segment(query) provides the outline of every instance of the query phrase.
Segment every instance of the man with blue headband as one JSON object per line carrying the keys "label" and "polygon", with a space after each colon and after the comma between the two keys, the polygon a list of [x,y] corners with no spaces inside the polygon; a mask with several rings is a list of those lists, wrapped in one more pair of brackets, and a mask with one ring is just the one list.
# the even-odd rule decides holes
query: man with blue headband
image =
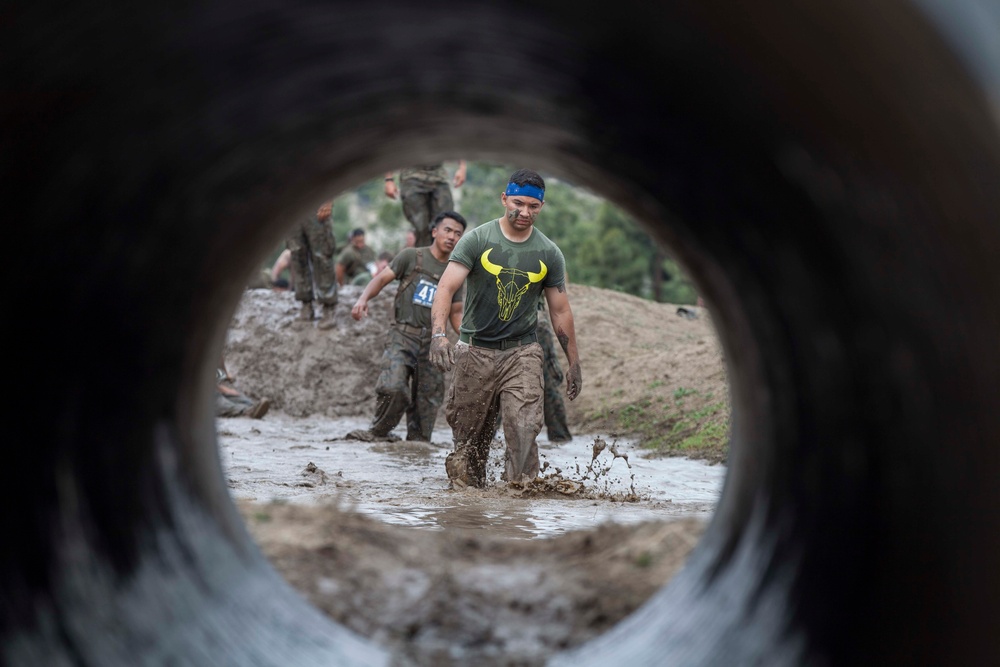
{"label": "man with blue headband", "polygon": [[[568,359],[567,397],[573,401],[582,389],[582,377],[571,308],[566,291],[564,258],[561,250],[534,225],[544,202],[545,181],[534,171],[521,169],[512,174],[501,200],[506,214],[465,234],[457,244],[438,286],[431,313],[432,323],[431,362],[443,370],[455,369],[446,401],[446,415],[454,433],[455,449],[446,459],[446,470],[454,487],[486,485],[486,465],[499,411],[506,445],[503,480],[521,488],[539,476],[539,457],[536,439],[543,424],[543,351],[536,339],[537,301],[544,294],[554,332]],[[465,302],[459,341],[453,349],[445,331],[453,295],[466,283]]]}

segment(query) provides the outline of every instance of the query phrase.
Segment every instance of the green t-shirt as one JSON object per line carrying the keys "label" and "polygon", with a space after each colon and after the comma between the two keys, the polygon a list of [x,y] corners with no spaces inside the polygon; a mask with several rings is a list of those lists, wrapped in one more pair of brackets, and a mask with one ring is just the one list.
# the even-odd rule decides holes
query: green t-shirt
{"label": "green t-shirt", "polygon": [[447,170],[445,168],[443,162],[435,165],[419,165],[400,170],[400,182],[411,179],[429,183],[448,183],[449,179]]}
{"label": "green t-shirt", "polygon": [[347,281],[351,281],[354,277],[363,272],[367,272],[371,275],[374,275],[376,255],[372,247],[366,246],[359,251],[352,245],[348,245],[341,253],[338,258],[338,264],[343,265]]}
{"label": "green t-shirt", "polygon": [[469,268],[461,332],[489,342],[522,337],[534,331],[537,319],[537,304],[544,288],[561,286],[565,281],[565,262],[561,250],[536,227],[526,241],[515,243],[505,238],[501,230],[499,220],[492,220],[463,235],[452,253],[450,260],[458,262]]}
{"label": "green t-shirt", "polygon": [[[389,266],[400,282],[395,301],[395,319],[399,323],[417,327],[431,328],[431,308],[439,280],[447,265],[434,257],[428,246],[420,249],[407,248],[398,253]],[[462,298],[462,290],[457,290],[451,303],[460,302]],[[417,270],[417,253],[419,249],[421,255],[419,272]]]}

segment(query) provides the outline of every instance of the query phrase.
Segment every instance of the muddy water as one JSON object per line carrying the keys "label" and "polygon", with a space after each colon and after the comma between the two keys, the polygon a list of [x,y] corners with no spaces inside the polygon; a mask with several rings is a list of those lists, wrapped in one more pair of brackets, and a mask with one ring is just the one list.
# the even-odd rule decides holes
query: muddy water
{"label": "muddy water", "polygon": [[315,504],[334,503],[388,522],[435,530],[451,527],[490,529],[491,533],[526,538],[546,537],[607,522],[626,523],[673,517],[709,517],[714,508],[724,479],[725,467],[677,458],[649,459],[631,442],[610,440],[598,434],[580,434],[568,443],[551,444],[543,436],[538,439],[546,483],[539,488],[516,491],[497,481],[502,465],[502,444],[498,442],[491,452],[490,483],[486,489],[451,490],[444,472],[444,458],[450,450],[450,429],[436,429],[432,443],[384,442],[369,443],[343,439],[351,430],[367,428],[368,422],[362,419],[297,418],[270,412],[263,420],[237,418],[217,420],[221,461],[231,494],[238,499]]}

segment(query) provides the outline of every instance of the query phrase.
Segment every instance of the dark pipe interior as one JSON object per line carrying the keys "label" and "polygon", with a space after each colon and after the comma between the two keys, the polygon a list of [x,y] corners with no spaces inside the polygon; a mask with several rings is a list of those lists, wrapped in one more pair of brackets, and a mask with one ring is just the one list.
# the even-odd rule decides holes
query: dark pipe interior
{"label": "dark pipe interior", "polygon": [[1000,657],[1000,542],[998,496],[1000,276],[1000,136],[987,94],[971,76],[974,46],[953,54],[935,23],[908,3],[825,5],[774,0],[738,7],[722,2],[639,3],[340,3],[217,0],[197,6],[110,4],[54,10],[44,2],[11,9],[1,27],[6,92],[0,162],[11,237],[6,316],[15,342],[6,410],[13,463],[0,467],[4,507],[0,556],[0,661],[11,664],[378,664],[382,652],[319,617],[274,574],[247,536],[221,482],[208,379],[247,274],[280,237],[282,221],[382,170],[442,158],[487,159],[557,173],[624,206],[681,256],[716,310],[730,368],[735,424],[729,477],[715,520],[684,573],[633,617],[562,664],[977,664]]}

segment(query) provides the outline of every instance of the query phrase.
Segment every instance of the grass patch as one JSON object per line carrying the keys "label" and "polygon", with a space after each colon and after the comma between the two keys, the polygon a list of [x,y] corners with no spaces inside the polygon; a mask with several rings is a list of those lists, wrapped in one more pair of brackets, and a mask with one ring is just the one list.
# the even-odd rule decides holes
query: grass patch
{"label": "grass patch", "polygon": [[657,456],[681,456],[723,463],[727,460],[730,419],[728,403],[724,401],[711,401],[712,393],[702,395],[698,390],[680,387],[665,396],[647,396],[639,401],[616,409],[607,407],[594,414],[596,424],[611,431],[613,435],[628,435],[638,439],[641,446]]}

